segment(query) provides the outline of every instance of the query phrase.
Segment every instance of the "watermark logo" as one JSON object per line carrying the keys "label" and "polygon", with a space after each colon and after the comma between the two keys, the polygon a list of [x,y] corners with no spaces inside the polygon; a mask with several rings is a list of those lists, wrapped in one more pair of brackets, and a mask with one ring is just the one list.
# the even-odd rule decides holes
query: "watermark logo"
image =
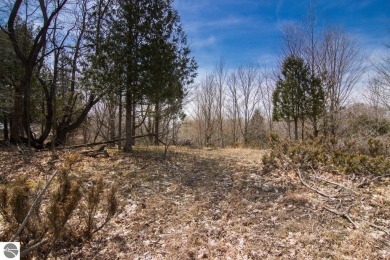
{"label": "watermark logo", "polygon": [[0,260],[10,260],[8,259],[19,260],[20,258],[20,243],[18,242],[0,242],[0,249],[2,250],[0,253]]}

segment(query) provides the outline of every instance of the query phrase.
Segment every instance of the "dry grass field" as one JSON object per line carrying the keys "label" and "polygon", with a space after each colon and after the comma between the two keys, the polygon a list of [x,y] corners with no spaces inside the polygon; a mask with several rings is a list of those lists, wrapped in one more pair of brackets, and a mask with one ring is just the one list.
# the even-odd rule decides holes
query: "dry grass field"
{"label": "dry grass field", "polygon": [[[107,186],[117,183],[118,187],[119,210],[113,219],[89,241],[81,241],[55,253],[62,259],[289,259],[390,259],[390,182],[388,178],[362,188],[357,188],[357,180],[344,175],[330,173],[319,176],[308,172],[301,175],[312,189],[304,185],[295,171],[290,169],[267,172],[262,171],[262,155],[268,151],[241,149],[193,149],[185,147],[172,147],[166,160],[162,148],[136,148],[135,154],[127,155],[113,149],[107,149],[110,156],[106,158],[94,158],[81,155],[80,150],[57,152],[60,159],[54,167],[60,167],[62,158],[71,153],[79,154],[71,174],[80,177],[85,184],[102,175]],[[11,182],[19,175],[28,175],[32,182],[43,181],[49,165],[50,152],[38,152],[31,156],[18,155],[10,151],[1,151],[0,170],[2,179]],[[321,190],[326,196],[315,191]]]}

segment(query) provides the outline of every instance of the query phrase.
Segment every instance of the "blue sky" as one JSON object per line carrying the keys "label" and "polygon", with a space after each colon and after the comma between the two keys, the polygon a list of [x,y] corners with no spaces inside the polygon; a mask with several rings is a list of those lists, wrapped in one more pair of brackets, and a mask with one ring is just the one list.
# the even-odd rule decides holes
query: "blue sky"
{"label": "blue sky", "polygon": [[[198,62],[200,78],[207,72],[211,72],[218,61],[223,58],[230,69],[252,62],[258,62],[268,67],[275,66],[281,42],[281,30],[286,23],[293,23],[302,21],[306,14],[311,0],[296,1],[288,0],[175,0],[175,7],[179,12],[193,54]],[[320,27],[329,24],[339,26],[359,43],[369,56],[375,58],[382,55],[386,52],[385,43],[390,43],[390,0],[313,0]]]}

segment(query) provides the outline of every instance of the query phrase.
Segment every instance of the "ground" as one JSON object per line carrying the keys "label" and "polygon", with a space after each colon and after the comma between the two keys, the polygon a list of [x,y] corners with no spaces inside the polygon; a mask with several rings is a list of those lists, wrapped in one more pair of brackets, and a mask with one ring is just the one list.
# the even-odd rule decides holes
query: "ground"
{"label": "ground", "polygon": [[[110,156],[106,158],[100,157],[96,158],[80,155],[71,173],[80,176],[86,181],[102,176],[107,185],[118,184],[119,211],[109,223],[89,241],[64,249],[62,257],[92,259],[271,259],[390,259],[390,202],[389,177],[361,188],[357,187],[362,178],[334,173],[319,174],[314,171],[301,172],[301,180],[296,170],[287,167],[283,170],[263,171],[261,157],[269,151],[242,149],[193,149],[186,147],[172,147],[167,158],[163,158],[162,148],[136,148],[135,154],[127,155],[112,149],[107,149]],[[44,179],[50,157],[50,152],[38,152],[31,156],[19,155],[13,151],[1,151],[0,170],[1,178],[11,182],[17,175],[28,174],[33,180]],[[74,151],[57,151],[59,160],[69,153],[80,153],[81,149]]]}

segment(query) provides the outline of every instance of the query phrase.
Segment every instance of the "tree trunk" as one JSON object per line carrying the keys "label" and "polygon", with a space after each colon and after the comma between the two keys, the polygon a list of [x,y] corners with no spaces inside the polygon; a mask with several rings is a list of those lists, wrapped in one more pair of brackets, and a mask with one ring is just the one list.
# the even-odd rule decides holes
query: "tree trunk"
{"label": "tree trunk", "polygon": [[248,145],[249,141],[248,134],[248,125],[246,121],[248,120],[245,120],[244,131],[243,130],[244,144],[245,146]]}
{"label": "tree trunk", "polygon": [[128,90],[127,90],[126,94],[125,111],[126,109],[125,129],[125,138],[124,151],[127,152],[132,152],[132,132],[133,134],[132,127],[132,110],[133,106],[132,101],[132,95],[130,91]]}
{"label": "tree trunk", "polygon": [[298,118],[294,118],[294,135],[296,142],[299,138],[298,129]]}
{"label": "tree trunk", "polygon": [[7,141],[9,141],[9,137],[8,124],[8,120],[9,119],[5,118],[4,117],[3,122],[4,127],[3,132],[4,140]]}
{"label": "tree trunk", "polygon": [[88,102],[85,106],[81,112],[81,113],[73,123],[67,122],[61,122],[56,128],[56,139],[55,144],[57,145],[61,145],[65,143],[67,134],[71,132],[76,129],[83,123],[92,107],[100,100],[100,96],[96,98],[93,94],[89,98]]}
{"label": "tree trunk", "polygon": [[119,96],[119,118],[118,135],[118,140],[119,138],[118,146],[119,151],[122,147],[122,116],[123,112],[122,105],[123,107],[122,100],[122,89],[120,89]]}
{"label": "tree trunk", "polygon": [[289,121],[287,122],[288,128],[288,135],[290,141],[291,139],[291,122]]}
{"label": "tree trunk", "polygon": [[[56,100],[55,98],[57,89],[55,84],[52,84],[51,89],[52,89],[53,97],[51,94],[50,100],[48,100],[48,116],[50,116],[52,117],[47,119],[52,122],[52,127],[51,125],[52,131],[52,137],[51,144],[51,148],[54,152],[56,146],[57,134],[57,109]],[[66,138],[66,134],[64,134],[63,138],[63,142],[65,142]],[[49,108],[50,106],[51,110],[50,112]],[[49,102],[50,103],[52,104],[49,105]]]}
{"label": "tree trunk", "polygon": [[314,138],[318,137],[318,131],[319,133],[318,129],[318,125],[317,118],[313,118],[313,136]]}
{"label": "tree trunk", "polygon": [[304,129],[305,123],[304,125],[304,120],[301,120],[301,129],[302,127],[301,132],[301,136],[303,142],[304,140]]}
{"label": "tree trunk", "polygon": [[157,101],[155,105],[155,120],[154,130],[155,138],[154,143],[157,147],[159,144],[159,131],[160,119],[159,102]]}
{"label": "tree trunk", "polygon": [[132,136],[131,141],[132,139],[132,145],[135,145],[135,139],[133,138],[136,134],[136,102],[134,102],[134,98],[133,96],[132,103]]}
{"label": "tree trunk", "polygon": [[22,110],[23,98],[21,88],[20,86],[16,86],[15,89],[13,104],[13,110],[11,116],[10,140],[13,143],[20,143],[21,141],[20,136],[21,138],[22,132],[22,126],[23,108]]}
{"label": "tree trunk", "polygon": [[109,124],[110,140],[115,140],[116,134],[116,126],[115,128],[116,121],[115,123],[116,113],[115,105],[114,101],[111,100],[109,103],[109,113],[110,117],[109,120]]}
{"label": "tree trunk", "polygon": [[335,112],[332,112],[331,115],[330,123],[330,127],[331,135],[334,137],[336,137],[336,130],[337,126]]}
{"label": "tree trunk", "polygon": [[153,144],[153,130],[154,132],[153,127],[152,117],[150,115],[148,118],[148,131],[149,137],[148,135],[149,143],[149,144]]}

